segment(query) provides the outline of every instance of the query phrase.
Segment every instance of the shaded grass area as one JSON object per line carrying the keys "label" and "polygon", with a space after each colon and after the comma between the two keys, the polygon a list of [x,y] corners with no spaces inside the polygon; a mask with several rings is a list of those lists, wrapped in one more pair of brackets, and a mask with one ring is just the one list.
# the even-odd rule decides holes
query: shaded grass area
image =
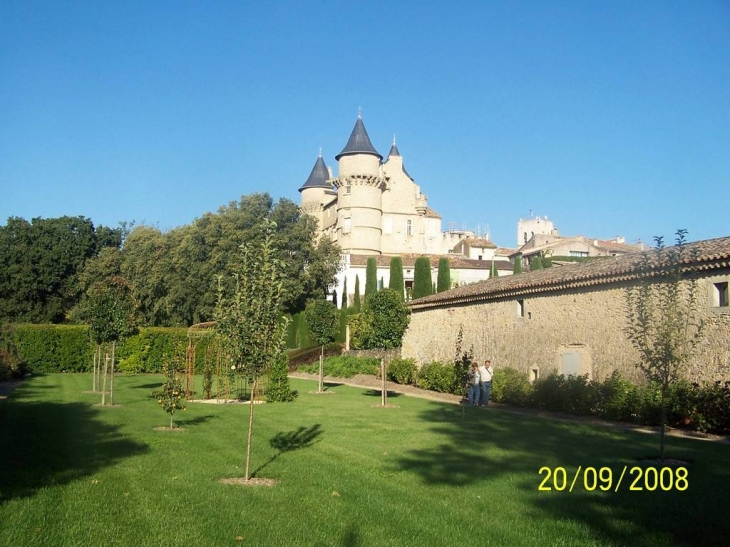
{"label": "shaded grass area", "polygon": [[658,453],[657,438],[632,432],[399,397],[397,410],[373,407],[369,391],[337,385],[337,397],[318,397],[306,393],[317,386],[315,381],[292,380],[300,395],[293,403],[257,405],[252,462],[255,477],[279,480],[275,488],[248,488],[219,484],[219,478],[242,477],[248,405],[192,404],[174,420],[185,431],[177,434],[153,430],[168,423],[168,417],[148,394],[159,385],[155,376],[125,376],[115,381],[115,408],[97,408],[98,396],[83,393],[89,386],[89,375],[53,375],[27,380],[0,408],[0,545],[277,545],[340,545],[344,546],[421,545],[722,545],[730,532],[725,512],[730,503],[729,445],[671,438],[667,447],[671,457],[690,460],[687,491],[628,491],[628,483],[617,492],[574,490],[538,492],[540,467],[565,467],[570,481],[577,466],[610,467],[616,480],[621,468]]}

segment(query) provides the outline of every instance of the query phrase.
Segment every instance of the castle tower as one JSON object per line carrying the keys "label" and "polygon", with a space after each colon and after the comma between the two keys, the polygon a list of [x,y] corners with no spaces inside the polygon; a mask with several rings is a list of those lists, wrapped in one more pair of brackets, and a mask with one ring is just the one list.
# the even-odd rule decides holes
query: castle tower
{"label": "castle tower", "polygon": [[346,146],[336,157],[339,167],[338,177],[332,181],[337,191],[337,240],[342,249],[357,254],[381,254],[382,218],[382,194],[386,187],[386,179],[383,174],[381,163],[382,157],[372,145],[360,114]]}
{"label": "castle tower", "polygon": [[322,208],[324,203],[331,200],[335,193],[333,186],[329,181],[330,177],[329,171],[320,153],[308,178],[299,190],[301,194],[301,207],[302,211],[314,217],[318,220],[318,229],[323,230]]}

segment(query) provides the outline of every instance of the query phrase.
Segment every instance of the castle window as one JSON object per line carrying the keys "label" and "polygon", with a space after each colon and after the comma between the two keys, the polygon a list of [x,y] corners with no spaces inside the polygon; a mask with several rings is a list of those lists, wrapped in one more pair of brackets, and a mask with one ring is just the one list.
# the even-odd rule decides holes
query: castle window
{"label": "castle window", "polygon": [[412,220],[407,220],[406,223],[406,234],[407,236],[411,236],[412,234]]}
{"label": "castle window", "polygon": [[344,193],[348,194],[351,194],[352,189],[352,185],[350,181],[347,181],[345,189],[347,191]]}
{"label": "castle window", "polygon": [[343,219],[343,234],[347,234],[351,232],[351,217],[347,217]]}
{"label": "castle window", "polygon": [[728,289],[728,282],[719,282],[713,284],[714,287],[713,304],[716,307],[726,307],[730,306],[729,294]]}
{"label": "castle window", "polygon": [[518,299],[517,302],[517,316],[520,317],[525,317],[524,299]]}

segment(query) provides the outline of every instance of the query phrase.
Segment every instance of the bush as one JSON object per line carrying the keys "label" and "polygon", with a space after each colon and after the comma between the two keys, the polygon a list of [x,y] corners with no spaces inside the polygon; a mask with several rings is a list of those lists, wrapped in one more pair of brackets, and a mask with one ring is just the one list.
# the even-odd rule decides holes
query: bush
{"label": "bush", "polygon": [[563,411],[563,402],[564,400],[563,393],[565,382],[565,376],[552,372],[547,377],[536,380],[533,386],[533,399],[536,407],[540,409],[554,411]]}
{"label": "bush", "polygon": [[434,391],[445,393],[451,393],[456,382],[453,365],[448,365],[438,362],[433,362],[422,366],[418,374],[417,384],[419,388]]}
{"label": "bush", "polygon": [[611,376],[602,382],[599,387],[599,401],[597,409],[598,416],[607,420],[633,422],[637,415],[637,403],[638,399],[637,394],[638,388],[634,383],[624,378],[615,370]]}
{"label": "bush", "polygon": [[394,359],[389,363],[387,373],[388,379],[402,385],[415,385],[416,383],[418,370],[414,359]]}
{"label": "bush", "polygon": [[722,383],[718,381],[711,385],[702,387],[692,384],[692,396],[693,406],[691,418],[697,428],[701,431],[723,434],[730,433],[730,381]]}
{"label": "bush", "polygon": [[[375,375],[378,371],[380,366],[380,362],[379,358],[359,357],[344,355],[343,356],[329,357],[324,360],[323,366],[325,375],[342,378],[351,378],[358,374],[362,374]],[[297,370],[304,373],[319,374],[319,362],[313,364],[300,366]]]}
{"label": "bush", "polygon": [[348,324],[350,328],[350,347],[355,350],[364,349],[366,342],[369,338],[369,334],[368,325],[364,313],[357,313],[359,314],[354,314],[348,317]]}
{"label": "bush", "polygon": [[531,402],[533,389],[525,374],[515,369],[507,367],[495,370],[492,381],[491,398],[496,402],[518,406],[528,406]]}

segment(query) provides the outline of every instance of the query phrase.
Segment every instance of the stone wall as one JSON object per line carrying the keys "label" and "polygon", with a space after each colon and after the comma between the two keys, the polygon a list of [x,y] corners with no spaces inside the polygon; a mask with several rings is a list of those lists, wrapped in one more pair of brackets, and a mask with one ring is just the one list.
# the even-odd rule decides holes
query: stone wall
{"label": "stone wall", "polygon": [[[566,372],[578,369],[580,374],[587,374],[593,379],[602,380],[616,370],[638,382],[644,378],[636,366],[639,356],[626,337],[626,287],[614,284],[596,286],[579,290],[563,291],[473,304],[413,311],[409,328],[404,338],[402,352],[403,358],[414,358],[421,364],[436,360],[449,362],[453,359],[458,329],[463,326],[463,350],[473,347],[475,358],[481,361],[489,357],[495,367],[511,367],[523,371],[531,377],[543,377],[553,371]],[[730,309],[711,308],[712,283],[717,277],[701,279],[703,311],[707,326],[699,352],[682,374],[687,380],[704,382],[730,379]]]}

